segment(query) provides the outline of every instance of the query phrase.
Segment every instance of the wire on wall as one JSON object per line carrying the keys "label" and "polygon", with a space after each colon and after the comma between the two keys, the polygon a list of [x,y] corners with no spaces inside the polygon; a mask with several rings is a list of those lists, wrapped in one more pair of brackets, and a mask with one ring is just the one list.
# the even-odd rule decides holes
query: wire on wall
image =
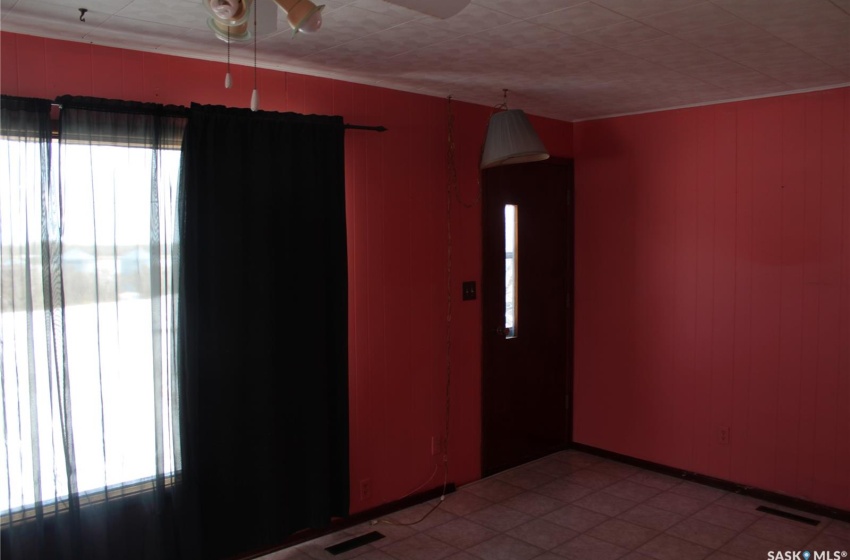
{"label": "wire on wall", "polygon": [[[447,254],[446,275],[446,318],[445,341],[445,370],[446,374],[445,397],[445,420],[443,438],[440,444],[442,453],[443,473],[443,482],[441,495],[439,500],[417,520],[409,522],[401,522],[388,519],[373,520],[372,525],[381,523],[390,525],[411,526],[420,523],[430,515],[444,502],[448,484],[451,396],[452,366],[452,315],[453,307],[452,286],[453,282],[452,269],[452,215],[453,199],[457,194],[457,175],[455,155],[454,128],[454,121],[452,107],[452,96],[447,97],[447,114],[448,126],[447,149],[446,226]],[[428,484],[434,478],[440,467],[436,464],[431,475],[426,481],[403,497],[410,496]]]}
{"label": "wire on wall", "polygon": [[[478,186],[478,192],[476,198],[470,203],[465,202],[461,197],[458,186],[455,158],[456,149],[454,135],[454,115],[452,105],[452,96],[448,96],[448,106],[447,110],[448,114],[448,169],[449,175],[448,182],[450,190],[453,190],[458,203],[465,208],[470,209],[477,205],[481,199],[482,195],[480,172],[479,173],[477,182]],[[482,145],[482,153],[483,151],[483,143]]]}

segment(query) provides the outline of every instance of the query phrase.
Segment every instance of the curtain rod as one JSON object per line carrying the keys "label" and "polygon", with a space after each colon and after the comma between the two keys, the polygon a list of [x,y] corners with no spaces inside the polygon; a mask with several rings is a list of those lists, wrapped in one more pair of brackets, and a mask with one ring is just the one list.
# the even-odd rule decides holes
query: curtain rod
{"label": "curtain rod", "polygon": [[[344,129],[365,130],[367,131],[384,132],[388,130],[387,128],[381,125],[377,126],[365,125],[361,125],[345,123],[344,125]],[[55,101],[50,104],[60,109],[62,108],[62,104]],[[189,110],[184,107],[180,106],[178,108],[182,110]]]}
{"label": "curtain rod", "polygon": [[385,126],[378,126],[358,125],[345,123],[344,126],[345,129],[368,130],[369,131],[384,132],[388,130]]}

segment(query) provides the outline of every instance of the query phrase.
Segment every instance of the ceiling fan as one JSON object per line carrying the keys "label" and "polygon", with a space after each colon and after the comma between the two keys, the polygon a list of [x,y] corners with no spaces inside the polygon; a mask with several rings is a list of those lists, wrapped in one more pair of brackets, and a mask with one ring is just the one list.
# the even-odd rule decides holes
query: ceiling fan
{"label": "ceiling fan", "polygon": [[[210,15],[208,25],[218,38],[227,42],[240,42],[249,40],[251,36],[248,20],[252,7],[257,10],[257,34],[266,34],[276,30],[278,7],[285,12],[294,36],[301,32],[306,33],[316,32],[321,28],[324,5],[316,5],[310,0],[257,0],[256,5],[254,0],[202,0]],[[444,19],[454,16],[469,4],[471,0],[382,0],[433,17]]]}

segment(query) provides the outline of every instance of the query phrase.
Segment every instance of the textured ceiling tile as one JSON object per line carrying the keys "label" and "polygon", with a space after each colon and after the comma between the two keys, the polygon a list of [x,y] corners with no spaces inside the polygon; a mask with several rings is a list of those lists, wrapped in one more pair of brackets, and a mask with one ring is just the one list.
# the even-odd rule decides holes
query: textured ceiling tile
{"label": "textured ceiling tile", "polygon": [[848,21],[850,15],[828,0],[817,1],[785,0],[712,0],[716,5],[773,33],[781,33],[803,28],[815,27],[841,21]]}
{"label": "textured ceiling tile", "polygon": [[595,3],[632,18],[640,18],[667,11],[676,10],[704,2],[706,0],[594,0]]}
{"label": "textured ceiling tile", "polygon": [[351,6],[346,6],[324,15],[321,32],[315,35],[326,35],[333,38],[338,43],[345,42],[398,25],[398,20],[393,15],[383,14],[361,9]]}
{"label": "textured ceiling tile", "polygon": [[31,25],[35,26],[49,24],[53,30],[58,28],[62,30],[61,36],[66,37],[82,38],[88,32],[96,28],[109,18],[109,14],[102,12],[87,13],[86,22],[79,22],[79,11],[76,7],[64,6],[33,0],[20,0],[12,10],[3,14],[3,22],[7,25]]}
{"label": "textured ceiling tile", "polygon": [[450,31],[433,26],[423,25],[415,20],[355,40],[347,44],[360,50],[364,57],[391,57],[407,51],[425,47],[451,39],[456,38],[456,34]]}
{"label": "textured ceiling tile", "polygon": [[624,52],[667,67],[678,69],[715,63],[722,62],[722,57],[702,48],[695,46],[673,36],[668,36],[631,45],[618,49]]}
{"label": "textured ceiling tile", "polygon": [[353,7],[370,11],[391,17],[398,23],[402,23],[427,17],[421,13],[380,0],[356,0],[348,5]]}
{"label": "textured ceiling tile", "polygon": [[[475,0],[456,16],[442,21],[374,0],[327,0],[321,32],[293,37],[278,9],[279,31],[258,38],[258,64],[263,67],[443,96],[455,91],[457,98],[492,106],[500,100],[502,87],[512,89],[514,99],[530,113],[563,118],[595,117],[833,85],[850,81],[850,17],[832,4],[849,5],[850,0],[593,0]],[[200,0],[89,0],[88,24],[79,23],[77,5],[65,0],[1,0],[3,30],[220,61],[225,59],[226,47],[206,27],[206,16]],[[232,45],[233,63],[250,64],[253,60],[252,43]],[[112,11],[122,11],[119,17],[107,17]]]}
{"label": "textured ceiling tile", "polygon": [[556,11],[530,20],[531,21],[563,32],[577,35],[593,29],[604,27],[625,21],[629,18],[590,2]]}
{"label": "textured ceiling tile", "polygon": [[[72,0],[39,0],[39,1],[50,4],[74,9],[79,17],[78,7],[84,7],[90,11],[87,14],[98,12],[102,15],[107,14],[113,15],[131,3],[133,0],[94,0],[82,2],[76,2]],[[22,0],[17,4],[24,4],[27,0]],[[5,2],[3,5],[5,9]]]}
{"label": "textured ceiling tile", "polygon": [[837,21],[823,25],[800,26],[780,31],[773,32],[776,36],[794,45],[802,48],[826,45],[842,45],[847,53],[850,54],[850,16]]}
{"label": "textured ceiling tile", "polygon": [[835,68],[845,68],[850,66],[850,51],[839,43],[835,44],[801,47],[804,51]]}
{"label": "textured ceiling tile", "polygon": [[586,0],[476,0],[472,3],[501,12],[520,19],[527,19],[578,4],[588,1]]}
{"label": "textured ceiling tile", "polygon": [[160,23],[181,27],[196,29],[208,29],[207,23],[208,15],[200,3],[178,2],[167,0],[135,0],[116,13],[122,17],[142,21]]}
{"label": "textured ceiling tile", "polygon": [[205,37],[204,43],[211,46],[220,47],[220,53],[226,53],[226,43],[217,39],[214,35],[205,25],[203,29],[187,29],[183,27],[157,22],[140,21],[120,16],[112,16],[105,25],[91,30],[86,39],[95,39],[102,36],[106,33],[123,35],[126,40],[135,40],[143,38],[158,45],[158,39],[176,39],[187,38],[187,32],[193,32],[192,38]]}
{"label": "textured ceiling tile", "polygon": [[492,28],[474,35],[483,39],[493,48],[497,49],[512,48],[524,45],[547,42],[560,42],[564,34],[549,28],[523,21],[516,21],[503,26]]}
{"label": "textured ceiling tile", "polygon": [[690,42],[703,47],[710,48],[720,45],[731,45],[762,40],[772,37],[767,31],[743,20],[738,19],[728,24],[693,29],[685,33],[676,31],[677,36]]}
{"label": "textured ceiling tile", "polygon": [[419,21],[426,25],[432,25],[459,34],[471,34],[495,27],[518,21],[518,19],[497,11],[492,10],[475,4],[470,4],[460,13],[446,20],[441,20],[434,18],[425,18]]}
{"label": "textured ceiling tile", "polygon": [[624,22],[596,29],[579,35],[581,38],[610,47],[622,46],[645,41],[662,37],[666,35],[664,32],[653,28],[636,21],[629,20]]}
{"label": "textured ceiling tile", "polygon": [[681,36],[696,30],[715,27],[740,21],[737,17],[728,12],[709,3],[704,3],[677,10],[652,15],[640,18],[643,22],[653,27],[670,33],[674,33]]}

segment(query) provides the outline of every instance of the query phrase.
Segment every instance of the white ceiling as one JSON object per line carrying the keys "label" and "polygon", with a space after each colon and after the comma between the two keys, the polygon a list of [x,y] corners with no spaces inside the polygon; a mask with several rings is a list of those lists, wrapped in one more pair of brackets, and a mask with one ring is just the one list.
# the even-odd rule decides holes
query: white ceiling
{"label": "white ceiling", "polygon": [[[324,24],[318,34],[292,36],[279,9],[277,32],[259,36],[258,64],[262,67],[335,78],[491,105],[500,103],[502,87],[510,89],[509,104],[531,113],[570,121],[850,84],[850,0],[475,0],[456,16],[443,21],[377,0],[325,0]],[[2,28],[6,31],[219,61],[225,60],[226,46],[207,29],[207,15],[200,0],[1,0]],[[233,62],[249,65],[254,58],[251,44],[233,45]],[[89,8],[85,23],[79,21],[79,7]]]}

